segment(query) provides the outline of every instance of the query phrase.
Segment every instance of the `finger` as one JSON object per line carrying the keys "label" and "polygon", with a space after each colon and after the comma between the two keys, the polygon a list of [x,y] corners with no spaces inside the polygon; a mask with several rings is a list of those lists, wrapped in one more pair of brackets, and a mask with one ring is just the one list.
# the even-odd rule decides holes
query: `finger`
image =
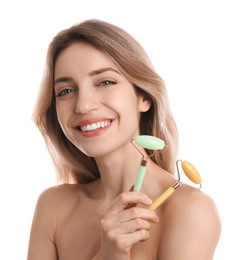
{"label": "finger", "polygon": [[124,210],[115,214],[109,215],[102,221],[102,225],[101,225],[104,232],[107,232],[111,230],[114,231],[114,230],[118,233],[123,234],[136,231],[136,230],[141,229],[149,229],[152,222],[153,224],[158,223],[159,219],[155,211],[144,208],[139,207],[135,207],[127,210]]}
{"label": "finger", "polygon": [[148,221],[140,218],[136,218],[128,222],[123,223],[123,225],[121,227],[122,230],[119,231],[125,230],[125,234],[137,232],[135,231],[142,229],[149,230],[151,227],[151,223]]}
{"label": "finger", "polygon": [[144,229],[140,229],[133,233],[122,235],[118,237],[117,242],[118,245],[120,249],[125,249],[130,247],[137,243],[142,241],[146,241],[150,236],[149,232],[148,231]]}
{"label": "finger", "polygon": [[[136,203],[128,203],[126,207],[123,209],[128,209],[132,207],[134,207],[138,204]],[[134,187],[134,185],[132,185],[129,191],[133,191]]]}
{"label": "finger", "polygon": [[126,207],[131,204],[135,204],[135,205],[139,203],[144,205],[147,206],[151,205],[152,203],[151,199],[150,199],[144,194],[140,192],[123,192],[125,193],[121,193],[110,205],[106,210],[103,216],[104,219],[106,216],[118,213],[118,212],[123,211],[123,209],[128,208],[130,207]]}
{"label": "finger", "polygon": [[150,222],[154,223],[158,223],[159,219],[155,211],[144,208],[138,207],[133,207],[131,208],[126,210],[122,212],[119,217],[119,221],[122,223],[127,222],[134,219],[143,219]]}
{"label": "finger", "polygon": [[[111,214],[105,215],[104,222],[104,228],[105,230],[116,229],[120,230],[120,226],[124,231],[126,226],[122,224],[127,224],[127,225],[133,220],[137,221],[138,224],[140,220],[142,220],[156,224],[160,221],[155,211],[144,208],[138,207],[134,207],[129,209],[118,212],[115,214]],[[146,226],[142,227],[143,226],[137,226],[137,228],[132,228],[130,229],[134,230],[142,228],[146,228]],[[125,231],[122,232],[125,233]]]}
{"label": "finger", "polygon": [[150,222],[143,219],[136,218],[138,219],[134,219],[127,222],[121,223],[118,224],[120,225],[112,225],[110,221],[105,221],[102,225],[102,230],[107,233],[117,234],[121,235],[122,234],[127,234],[136,232],[138,230],[143,229],[148,230],[151,228],[151,224]]}
{"label": "finger", "polygon": [[147,197],[144,193],[138,192],[127,192],[119,195],[119,210],[121,210],[129,208],[138,204],[140,204],[139,203],[144,205],[147,206],[151,205],[152,201],[151,199]]}

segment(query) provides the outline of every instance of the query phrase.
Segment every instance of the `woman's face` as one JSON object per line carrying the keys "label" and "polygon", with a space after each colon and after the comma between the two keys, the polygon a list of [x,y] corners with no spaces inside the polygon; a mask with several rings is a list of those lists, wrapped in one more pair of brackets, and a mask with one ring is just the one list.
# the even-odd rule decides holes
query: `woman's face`
{"label": "woman's face", "polygon": [[144,112],[148,110],[150,106],[149,102],[141,96],[137,96],[133,86],[124,76],[110,59],[102,53],[87,43],[80,42],[73,44],[62,51],[57,60],[55,66],[55,78],[54,87],[56,98],[56,107],[58,120],[64,133],[67,137],[76,147],[87,155],[93,157],[99,157],[117,150],[129,144],[131,139],[139,134],[139,126],[140,112]]}

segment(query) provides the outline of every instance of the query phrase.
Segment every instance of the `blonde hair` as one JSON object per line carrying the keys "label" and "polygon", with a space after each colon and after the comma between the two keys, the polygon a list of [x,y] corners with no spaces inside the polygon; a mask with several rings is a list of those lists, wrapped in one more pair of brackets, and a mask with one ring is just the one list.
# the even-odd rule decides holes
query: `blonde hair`
{"label": "blonde hair", "polygon": [[[164,82],[161,78],[155,71],[146,53],[140,44],[129,34],[120,28],[116,26],[100,20],[92,19],[75,25],[58,33],[49,45],[45,69],[39,95],[34,113],[34,121],[42,133],[51,156],[55,164],[60,181],[65,182],[69,182],[72,180],[77,183],[87,183],[99,178],[100,174],[94,159],[85,155],[74,146],[65,136],[59,124],[56,113],[54,89],[54,68],[57,57],[63,50],[75,42],[83,41],[90,44],[109,57],[118,67],[125,76],[133,85],[137,92],[147,98],[151,100],[151,108],[146,112],[141,114],[140,125],[140,134],[152,135],[162,139],[166,142],[167,149],[152,158],[152,160],[167,171],[173,173],[178,149],[178,133],[169,105],[166,88]],[[152,151],[146,151],[150,155]]]}

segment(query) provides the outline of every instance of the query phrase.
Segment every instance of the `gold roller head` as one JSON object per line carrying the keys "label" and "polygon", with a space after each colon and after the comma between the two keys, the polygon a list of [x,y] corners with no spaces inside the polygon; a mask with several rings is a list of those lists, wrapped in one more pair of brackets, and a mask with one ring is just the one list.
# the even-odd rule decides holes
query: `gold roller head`
{"label": "gold roller head", "polygon": [[178,160],[177,163],[177,168],[179,179],[180,181],[180,175],[179,170],[178,163],[181,162],[181,166],[185,174],[193,183],[198,184],[200,185],[200,189],[202,185],[201,184],[202,180],[200,175],[196,168],[189,162],[187,161]]}

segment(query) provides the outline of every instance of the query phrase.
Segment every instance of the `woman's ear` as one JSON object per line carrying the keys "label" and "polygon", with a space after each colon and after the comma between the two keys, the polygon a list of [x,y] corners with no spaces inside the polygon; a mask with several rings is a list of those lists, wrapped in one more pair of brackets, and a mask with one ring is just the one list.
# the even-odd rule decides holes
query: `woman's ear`
{"label": "woman's ear", "polygon": [[142,112],[146,112],[150,109],[151,105],[151,101],[150,98],[146,97],[147,96],[140,95],[139,98],[139,111]]}

